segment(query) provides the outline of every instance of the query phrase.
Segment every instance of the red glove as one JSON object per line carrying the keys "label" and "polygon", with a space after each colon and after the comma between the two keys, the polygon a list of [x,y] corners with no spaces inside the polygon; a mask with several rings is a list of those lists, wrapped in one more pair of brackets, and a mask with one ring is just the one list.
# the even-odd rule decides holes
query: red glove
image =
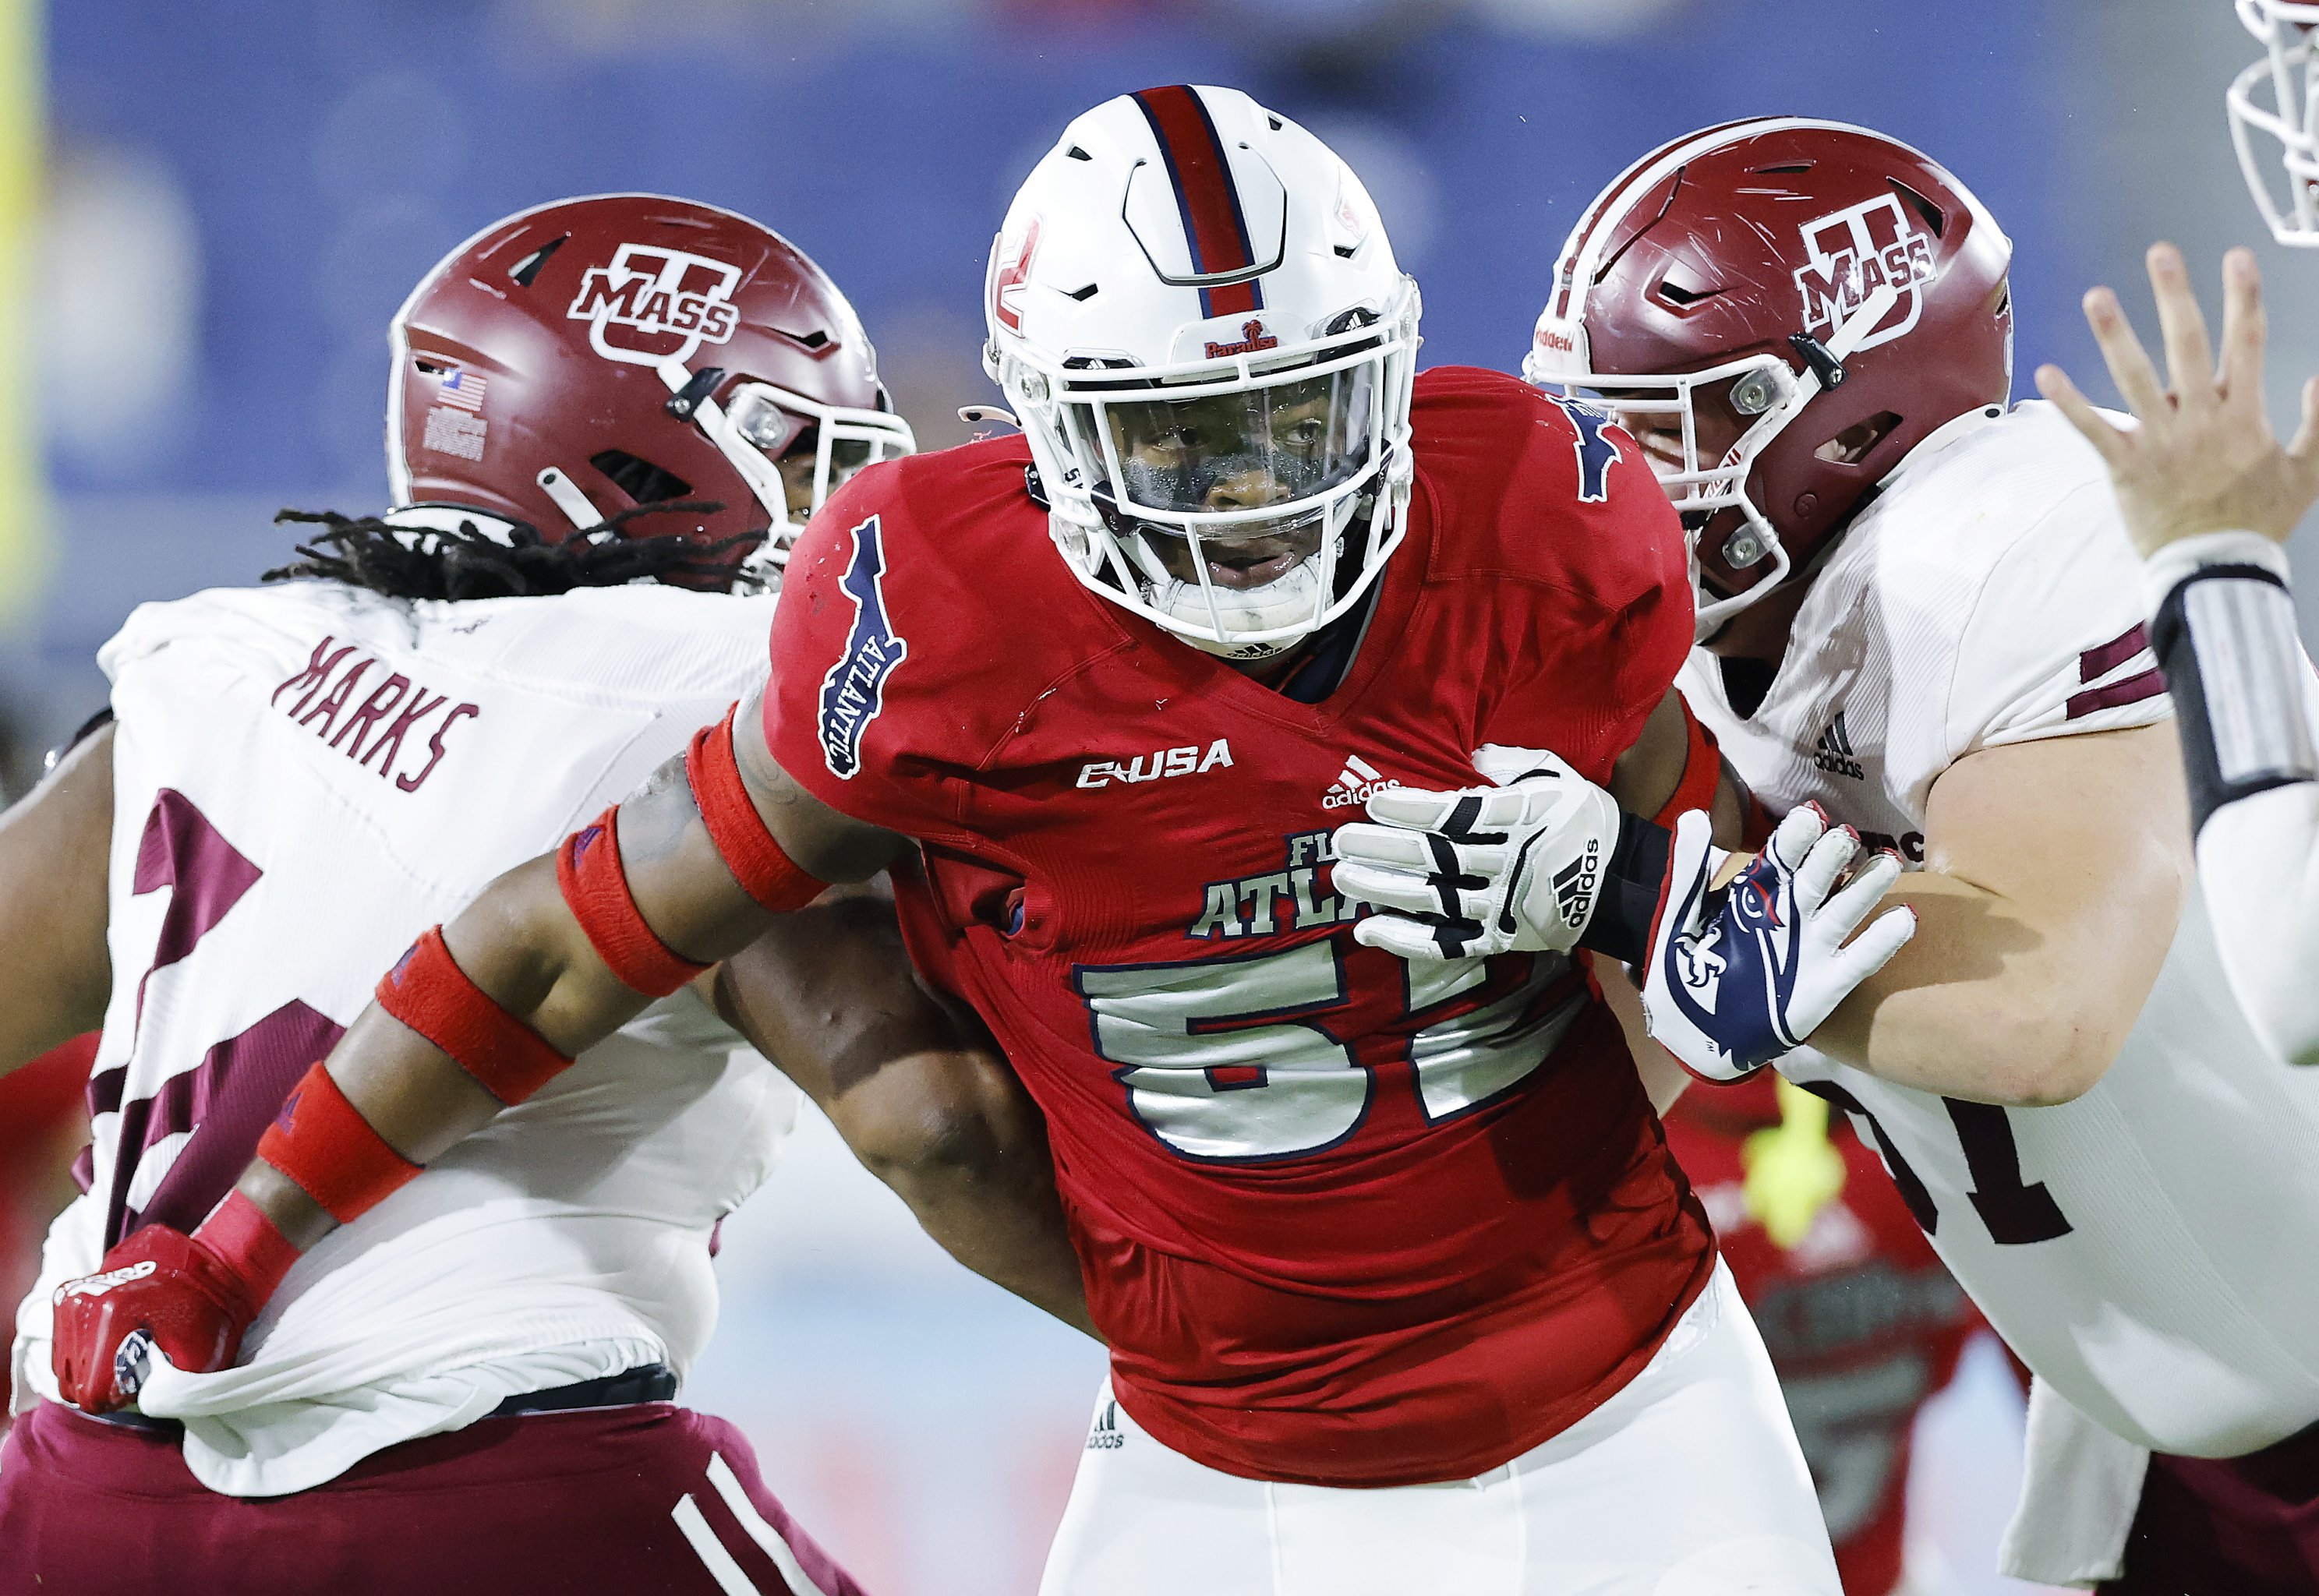
{"label": "red glove", "polygon": [[53,1296],[52,1364],[64,1398],[92,1414],[114,1411],[134,1399],[150,1367],[150,1353],[157,1348],[177,1369],[210,1373],[231,1365],[239,1354],[242,1336],[299,1254],[256,1205],[236,1192],[191,1237],[157,1223],[144,1227],[106,1254],[101,1272],[65,1283]]}

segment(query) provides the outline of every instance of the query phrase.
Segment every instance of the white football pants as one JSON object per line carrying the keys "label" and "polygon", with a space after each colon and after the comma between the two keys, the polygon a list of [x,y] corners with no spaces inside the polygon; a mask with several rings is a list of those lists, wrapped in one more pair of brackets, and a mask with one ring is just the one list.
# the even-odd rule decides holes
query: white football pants
{"label": "white football pants", "polygon": [[1152,1440],[1105,1391],[1041,1586],[1041,1596],[1842,1596],[1817,1499],[1761,1339],[1720,1261],[1710,1284],[1649,1365],[1621,1391],[1567,1430],[1505,1465],[1467,1481],[1407,1487],[1333,1488],[1250,1480],[1208,1468]]}

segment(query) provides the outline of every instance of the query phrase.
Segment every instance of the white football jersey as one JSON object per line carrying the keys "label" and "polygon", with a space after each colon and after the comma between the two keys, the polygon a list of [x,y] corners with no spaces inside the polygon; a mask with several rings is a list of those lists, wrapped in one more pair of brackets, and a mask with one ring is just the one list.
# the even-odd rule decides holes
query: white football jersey
{"label": "white football jersey", "polygon": [[[2069,1105],[2025,1110],[1964,1103],[1894,1085],[1800,1049],[1782,1069],[1853,1113],[1945,1261],[2010,1345],[2067,1400],[2121,1437],[2162,1452],[2232,1456],[2263,1447],[2319,1420],[2319,1072],[2292,1070],[2263,1049],[2230,993],[2200,896],[2193,893],[2153,991],[2116,1062],[2097,1087]],[[2172,712],[2143,637],[2141,578],[2100,460],[2050,405],[1963,417],[1918,447],[1828,557],[1796,618],[1789,653],[1752,717],[1732,712],[1715,659],[1695,651],[1680,684],[1740,774],[1775,813],[1808,799],[1920,864],[1927,794],[1951,763],[1988,746],[2159,722]]]}
{"label": "white football jersey", "polygon": [[[639,783],[762,679],[771,602],[639,584],[537,599],[406,603],[320,582],[213,592],[138,609],[102,653],[116,716],[109,939],[113,987],[91,1084],[95,1138],[86,1191],[51,1231],[41,1279],[18,1315],[17,1388],[55,1397],[48,1343],[50,1293],[60,1280],[91,1271],[128,1227],[155,1220],[190,1231],[231,1186],[292,1082],[327,1051],[420,930],[452,916],[497,874],[539,853]],[[254,1328],[239,1366],[204,1376],[158,1367],[140,1397],[144,1412],[185,1420],[188,1465],[213,1490],[266,1496],[320,1483],[384,1445],[471,1423],[508,1396],[663,1361],[681,1372],[704,1345],[716,1314],[711,1229],[761,1183],[796,1110],[795,1089],[686,990],[661,1003],[297,1263]]]}

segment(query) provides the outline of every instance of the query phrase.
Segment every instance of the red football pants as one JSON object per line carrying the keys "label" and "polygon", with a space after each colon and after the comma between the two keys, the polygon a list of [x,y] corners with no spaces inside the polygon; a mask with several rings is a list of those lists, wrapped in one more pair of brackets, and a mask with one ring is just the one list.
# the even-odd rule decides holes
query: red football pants
{"label": "red football pants", "polygon": [[862,1596],[858,1585],[800,1530],[763,1484],[749,1443],[726,1422],[663,1402],[482,1420],[460,1431],[391,1447],[321,1487],[280,1498],[246,1500],[210,1492],[193,1478],[174,1439],[96,1421],[69,1408],[45,1402],[19,1420],[0,1452],[0,1591],[8,1596],[151,1596],[152,1592],[358,1596],[496,1596],[533,1591],[608,1596]]}

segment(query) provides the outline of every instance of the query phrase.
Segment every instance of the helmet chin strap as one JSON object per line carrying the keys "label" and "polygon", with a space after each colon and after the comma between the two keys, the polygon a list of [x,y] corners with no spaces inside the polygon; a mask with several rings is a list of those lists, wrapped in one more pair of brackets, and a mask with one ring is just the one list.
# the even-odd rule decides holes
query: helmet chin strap
{"label": "helmet chin strap", "polygon": [[552,465],[539,471],[535,481],[576,531],[584,531],[602,524],[605,518],[564,471]]}

